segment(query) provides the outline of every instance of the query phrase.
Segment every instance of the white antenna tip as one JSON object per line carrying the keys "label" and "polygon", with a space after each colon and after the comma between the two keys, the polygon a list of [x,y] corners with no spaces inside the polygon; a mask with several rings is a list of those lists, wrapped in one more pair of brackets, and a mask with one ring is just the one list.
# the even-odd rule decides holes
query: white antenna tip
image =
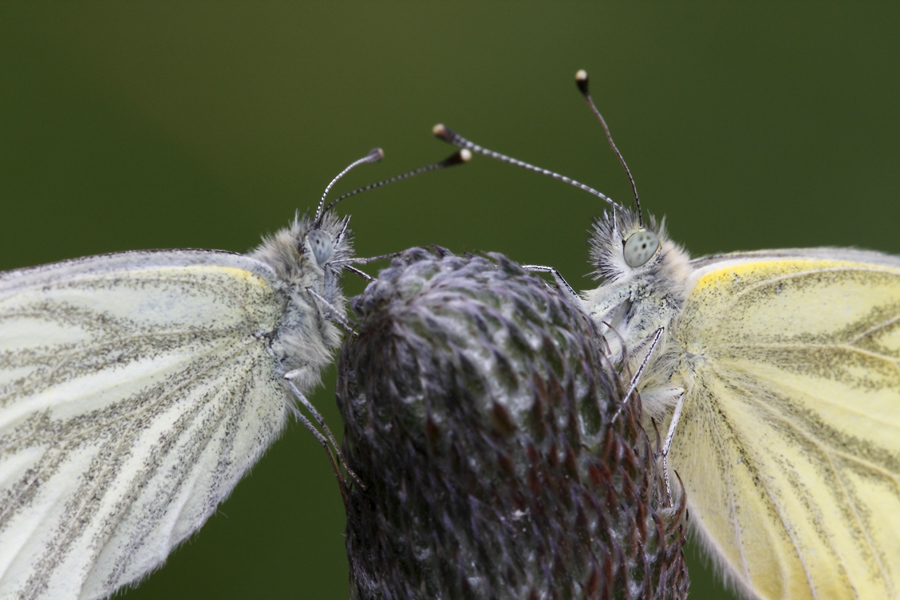
{"label": "white antenna tip", "polygon": [[456,143],[454,131],[453,132],[443,124],[437,124],[432,128],[432,132],[435,136],[444,141],[456,145],[461,145]]}
{"label": "white antenna tip", "polygon": [[371,162],[376,162],[382,160],[384,157],[384,153],[383,149],[379,148],[373,148],[369,153],[367,157]]}
{"label": "white antenna tip", "polygon": [[470,150],[466,149],[462,149],[459,153],[459,158],[460,156],[461,161],[465,163],[470,161],[472,157],[472,154]]}
{"label": "white antenna tip", "polygon": [[582,82],[587,80],[588,79],[588,75],[586,71],[587,70],[582,69],[577,71],[576,76],[575,75],[576,82]]}

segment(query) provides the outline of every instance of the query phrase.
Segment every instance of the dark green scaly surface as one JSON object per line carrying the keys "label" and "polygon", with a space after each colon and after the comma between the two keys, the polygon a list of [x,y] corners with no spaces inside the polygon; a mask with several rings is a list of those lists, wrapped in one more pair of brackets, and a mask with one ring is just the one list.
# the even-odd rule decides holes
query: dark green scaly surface
{"label": "dark green scaly surface", "polygon": [[651,443],[638,424],[640,408],[633,405],[612,421],[625,386],[615,365],[606,362],[590,320],[567,299],[502,255],[470,258],[412,248],[397,259],[351,304],[361,323],[356,338],[349,338],[340,355],[337,397],[345,424],[344,449],[348,463],[367,487],[351,484],[348,490],[347,546],[353,598],[616,598],[685,599],[689,579],[683,557],[684,507],[665,509],[665,490],[654,464]]}

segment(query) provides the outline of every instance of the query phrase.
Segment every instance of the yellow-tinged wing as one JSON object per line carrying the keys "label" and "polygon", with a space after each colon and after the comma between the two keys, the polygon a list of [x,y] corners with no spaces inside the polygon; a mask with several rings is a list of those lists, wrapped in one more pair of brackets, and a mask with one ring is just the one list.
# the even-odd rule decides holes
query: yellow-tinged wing
{"label": "yellow-tinged wing", "polygon": [[274,275],[260,261],[225,253],[191,251],[128,253],[96,257],[0,274],[0,598],[99,598],[140,577],[161,563],[173,547],[201,526],[283,427],[288,397],[267,344],[282,318],[283,304],[273,287]]}
{"label": "yellow-tinged wing", "polygon": [[788,251],[727,256],[697,262],[693,286],[679,320],[671,327],[670,348],[682,356],[674,380],[686,390],[684,408],[668,463],[681,476],[687,495],[691,517],[718,562],[746,593],[764,598],[873,599],[900,598],[900,258],[855,251],[821,250],[798,256]]}

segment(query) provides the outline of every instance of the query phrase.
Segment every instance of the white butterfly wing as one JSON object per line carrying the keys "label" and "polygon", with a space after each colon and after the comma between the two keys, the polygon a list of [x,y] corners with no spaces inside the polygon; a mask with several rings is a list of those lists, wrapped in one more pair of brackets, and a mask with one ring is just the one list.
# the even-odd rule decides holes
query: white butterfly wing
{"label": "white butterfly wing", "polygon": [[284,306],[271,269],[257,260],[227,253],[200,251],[159,251],[107,255],[8,273],[0,276],[0,598],[100,598],[137,579],[162,563],[172,548],[200,527],[283,428],[288,395],[267,344],[280,323]]}
{"label": "white butterfly wing", "polygon": [[670,338],[682,358],[676,373],[686,388],[684,409],[669,461],[684,482],[692,518],[719,562],[743,590],[764,598],[897,598],[900,593],[900,259],[877,253],[849,250],[822,249],[734,254],[695,261],[694,284]]}

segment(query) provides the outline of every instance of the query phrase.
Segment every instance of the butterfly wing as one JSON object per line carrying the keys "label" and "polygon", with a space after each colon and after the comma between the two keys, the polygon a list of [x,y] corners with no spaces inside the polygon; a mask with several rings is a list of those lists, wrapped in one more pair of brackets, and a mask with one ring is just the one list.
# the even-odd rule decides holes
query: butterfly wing
{"label": "butterfly wing", "polygon": [[200,527],[284,426],[287,394],[267,345],[282,316],[283,306],[271,268],[256,260],[228,253],[201,251],[157,251],[98,256],[0,275],[0,598],[100,598],[137,579],[162,563],[172,548]]}
{"label": "butterfly wing", "polygon": [[685,403],[670,456],[670,467],[679,472],[687,493],[691,517],[720,565],[746,593],[765,598],[896,598],[900,592],[900,258],[863,251],[822,249],[727,255],[694,261],[693,288],[671,333],[682,360],[676,376],[684,379]]}

